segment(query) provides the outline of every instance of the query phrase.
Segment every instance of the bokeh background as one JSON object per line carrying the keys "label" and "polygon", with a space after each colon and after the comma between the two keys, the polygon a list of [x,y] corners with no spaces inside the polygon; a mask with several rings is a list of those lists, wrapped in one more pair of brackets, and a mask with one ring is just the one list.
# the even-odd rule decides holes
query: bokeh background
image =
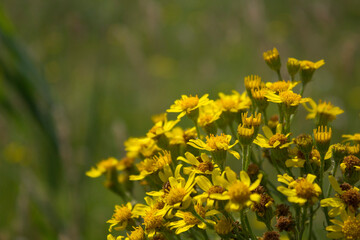
{"label": "bokeh background", "polygon": [[[210,98],[216,98],[219,91],[230,93],[232,89],[243,91],[243,77],[250,74],[258,74],[266,81],[276,81],[276,75],[267,67],[262,58],[262,52],[274,47],[278,47],[284,66],[288,56],[315,61],[324,59],[327,64],[315,73],[314,78],[305,91],[306,96],[330,101],[346,111],[333,124],[335,134],[334,141],[339,140],[342,133],[360,132],[359,114],[360,110],[360,1],[351,0],[297,1],[273,0],[231,1],[185,0],[181,1],[149,0],[95,0],[91,1],[79,0],[70,1],[56,0],[47,1],[2,0],[0,6],[0,239],[104,239],[109,225],[104,222],[111,217],[114,205],[119,203],[116,196],[102,187],[102,180],[86,178],[85,172],[99,160],[111,156],[120,157],[124,154],[122,142],[129,136],[142,136],[151,126],[150,115],[165,111],[181,94],[199,94],[210,93]],[[298,114],[302,117],[296,123],[296,132],[310,131],[313,124],[309,121],[304,122],[305,110],[300,110]],[[287,76],[284,67],[282,75]]]}

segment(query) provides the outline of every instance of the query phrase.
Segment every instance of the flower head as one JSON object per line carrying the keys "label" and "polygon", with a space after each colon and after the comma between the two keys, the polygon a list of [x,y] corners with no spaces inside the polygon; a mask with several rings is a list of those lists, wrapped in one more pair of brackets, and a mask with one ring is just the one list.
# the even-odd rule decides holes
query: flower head
{"label": "flower head", "polygon": [[140,173],[139,175],[132,175],[130,176],[130,180],[135,181],[141,180],[145,178],[145,177],[158,171],[159,170],[163,169],[166,165],[168,165],[172,163],[171,153],[168,151],[164,151],[160,153],[159,152],[158,156],[154,156],[150,158],[145,159],[138,164],[136,165]]}
{"label": "flower head", "polygon": [[165,114],[165,119],[161,121],[156,122],[154,126],[148,131],[147,136],[147,137],[156,139],[160,137],[162,135],[171,130],[180,120],[178,119],[174,121],[168,121],[166,116]]}
{"label": "flower head", "polygon": [[103,160],[96,164],[96,168],[93,167],[88,171],[86,173],[87,176],[94,178],[98,177],[107,172],[113,170],[122,170],[118,160],[112,157],[109,158],[104,160]]}
{"label": "flower head", "polygon": [[348,211],[356,212],[360,204],[360,196],[359,189],[350,185],[346,183],[339,185],[335,178],[331,175],[329,175],[329,181],[332,187],[337,193],[335,196],[336,197],[323,199],[321,201],[321,206],[324,207],[332,207],[332,208],[329,212],[329,216],[331,217],[335,217],[341,214],[341,212],[348,208]]}
{"label": "flower head", "polygon": [[146,137],[143,138],[130,138],[124,143],[126,152],[127,152],[127,156],[130,157],[136,158],[138,157],[147,158],[152,156],[161,149],[156,145],[156,141],[150,138]]}
{"label": "flower head", "polygon": [[206,143],[199,139],[194,140],[190,140],[189,145],[195,148],[212,152],[226,152],[227,151],[233,155],[238,159],[240,158],[239,153],[236,152],[230,149],[233,147],[238,143],[238,140],[235,141],[234,144],[230,144],[231,136],[232,135],[226,135],[222,133],[222,134],[216,136],[212,134],[210,136],[206,136]]}
{"label": "flower head", "polygon": [[328,226],[327,225],[326,230],[330,232],[327,235],[328,238],[335,239],[358,240],[360,239],[360,215],[359,213],[356,217],[354,212],[347,212],[343,211],[340,216],[341,216],[341,221],[335,219],[329,220],[336,225],[332,225]]}
{"label": "flower head", "polygon": [[138,217],[132,211],[132,206],[130,202],[129,202],[125,205],[120,205],[122,206],[116,205],[115,208],[114,213],[111,219],[106,222],[109,223],[110,223],[109,232],[111,232],[113,228],[118,231],[118,230],[122,230],[125,229],[128,224],[132,219],[134,217]]}
{"label": "flower head", "polygon": [[269,127],[265,126],[261,127],[265,135],[259,134],[258,135],[254,141],[254,143],[263,148],[278,148],[280,149],[289,147],[292,143],[288,138],[290,134],[285,135],[281,133],[282,131],[282,125],[281,127],[280,123],[276,129],[276,134],[273,134],[273,133]]}
{"label": "flower head", "polygon": [[356,133],[353,135],[348,134],[342,135],[342,138],[346,138],[342,141],[344,142],[347,142],[352,141],[356,143],[360,143],[360,133]]}
{"label": "flower head", "polygon": [[[174,215],[177,217],[182,219],[174,222],[171,222],[167,225],[172,229],[176,229],[175,232],[177,234],[187,231],[191,228],[196,226],[201,229],[206,229],[206,223],[205,223],[200,220],[190,212],[179,211]],[[198,215],[200,215],[206,222],[211,223],[216,223],[211,220],[206,218],[212,216],[213,216],[219,213],[217,210],[209,210],[208,207],[204,207],[200,204],[198,204],[194,206],[194,208]]]}
{"label": "flower head", "polygon": [[302,104],[309,113],[306,118],[309,119],[317,119],[317,125],[327,125],[327,123],[332,121],[336,119],[336,116],[345,112],[338,107],[336,107],[329,102],[322,102],[320,99],[319,104],[317,104],[311,99],[309,100],[310,108],[306,103]]}
{"label": "flower head", "polygon": [[330,141],[332,136],[332,130],[329,126],[329,128],[326,126],[319,126],[318,128],[313,130],[314,138],[316,143],[317,149],[318,149],[320,153],[325,153],[327,152],[330,145]]}
{"label": "flower head", "polygon": [[314,62],[303,60],[304,61],[300,61],[300,74],[303,84],[307,84],[312,78],[313,75],[315,71],[316,70],[325,64],[324,60],[321,60],[314,63]]}
{"label": "flower head", "polygon": [[225,95],[224,93],[219,93],[219,98],[216,102],[223,112],[229,112],[236,113],[240,111],[240,110],[244,110],[248,109],[251,104],[250,98],[246,95],[246,91],[242,94],[238,93],[237,91],[233,90],[233,94],[229,95]]}
{"label": "flower head", "polygon": [[189,173],[194,172],[197,174],[212,174],[213,171],[218,168],[217,164],[216,164],[211,160],[207,154],[203,153],[202,153],[200,157],[196,157],[191,153],[186,151],[185,156],[186,158],[179,156],[177,160],[180,160],[187,163],[191,165],[191,167],[184,167],[184,173],[187,174],[191,174]]}
{"label": "flower head", "polygon": [[280,94],[278,93],[291,90],[299,83],[297,82],[293,82],[282,80],[283,81],[272,82],[268,82],[266,83],[266,87],[273,92],[277,94]]}
{"label": "flower head", "polygon": [[279,71],[281,66],[280,58],[278,50],[275,48],[272,49],[274,50],[269,50],[263,53],[263,57],[265,61],[271,69],[276,70],[274,71]]}
{"label": "flower head", "polygon": [[248,93],[253,89],[257,89],[261,87],[261,83],[262,83],[261,79],[262,78],[256,75],[249,75],[244,78],[244,81],[245,87],[248,92]]}
{"label": "flower head", "polygon": [[297,204],[302,205],[307,202],[312,205],[317,201],[319,196],[322,192],[318,184],[312,182],[316,179],[316,175],[308,174],[306,178],[301,177],[295,180],[290,176],[285,174],[283,175],[278,175],[278,181],[286,184],[289,187],[280,186],[276,189],[280,192],[288,197],[289,202],[299,203]]}
{"label": "flower head", "polygon": [[222,193],[222,200],[229,200],[225,208],[229,211],[237,211],[246,207],[251,206],[255,202],[259,202],[261,197],[258,193],[251,192],[256,189],[259,185],[262,178],[262,174],[258,174],[258,178],[252,185],[248,174],[244,171],[240,171],[240,179],[237,179],[236,173],[228,167],[225,168],[226,176],[227,180],[224,177],[218,176],[218,181],[221,181],[223,186],[228,190]]}
{"label": "flower head", "polygon": [[[196,96],[192,96],[182,95],[180,100],[176,100],[174,104],[169,107],[171,108],[167,110],[167,112],[171,112],[180,113],[177,118],[180,119],[184,116],[188,114],[190,118],[197,116],[199,107],[203,106],[211,102],[208,98],[208,94],[204,94],[200,99],[196,94]],[[192,116],[193,113],[195,116]]]}
{"label": "flower head", "polygon": [[300,61],[294,58],[288,58],[287,65],[288,72],[290,76],[291,76],[293,80],[295,75],[299,70],[300,66]]}

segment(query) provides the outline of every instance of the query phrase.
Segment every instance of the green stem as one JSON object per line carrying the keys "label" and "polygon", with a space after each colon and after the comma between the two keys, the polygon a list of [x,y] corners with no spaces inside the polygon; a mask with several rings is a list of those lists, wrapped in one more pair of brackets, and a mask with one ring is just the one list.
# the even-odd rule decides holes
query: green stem
{"label": "green stem", "polygon": [[325,153],[320,153],[320,169],[319,184],[321,189],[323,189],[323,183],[324,167],[324,161]]}
{"label": "green stem", "polygon": [[278,80],[281,81],[283,80],[281,75],[280,70],[278,70],[276,71],[278,76]]}
{"label": "green stem", "polygon": [[201,138],[200,130],[198,124],[196,120],[194,120],[194,122],[196,129],[198,137],[198,139],[202,139]]}
{"label": "green stem", "polygon": [[242,209],[241,214],[243,215],[242,219],[243,218],[245,224],[251,239],[253,240],[257,240],[257,238],[254,234],[251,227],[247,217],[247,215]]}
{"label": "green stem", "polygon": [[302,216],[301,227],[300,225],[301,229],[299,235],[299,240],[302,240],[303,235],[305,228],[305,222],[307,218],[307,207],[306,204],[303,208],[303,212]]}
{"label": "green stem", "polygon": [[282,106],[280,102],[279,104],[276,105],[278,105],[279,115],[279,123],[282,124],[283,124],[284,118],[283,111],[282,110]]}
{"label": "green stem", "polygon": [[309,227],[308,240],[311,240],[312,236],[312,232],[313,218],[314,213],[313,208],[311,205],[310,210],[310,216]]}
{"label": "green stem", "polygon": [[249,164],[250,159],[251,145],[247,145],[246,147],[246,151],[245,166],[243,168],[244,171],[247,171]]}
{"label": "green stem", "polygon": [[244,145],[241,145],[242,153],[242,169],[240,169],[245,171],[246,162],[246,158],[247,152],[246,154],[247,150],[247,146],[246,149]]}
{"label": "green stem", "polygon": [[[338,165],[336,162],[335,164],[331,174],[335,177],[338,166]],[[331,185],[329,182],[326,196],[327,198],[329,197],[331,193],[331,188],[332,190]]]}
{"label": "green stem", "polygon": [[209,240],[209,238],[206,231],[205,230],[201,230],[201,232],[205,240]]}
{"label": "green stem", "polygon": [[265,108],[262,112],[264,117],[265,125],[268,126],[268,121],[267,112]]}

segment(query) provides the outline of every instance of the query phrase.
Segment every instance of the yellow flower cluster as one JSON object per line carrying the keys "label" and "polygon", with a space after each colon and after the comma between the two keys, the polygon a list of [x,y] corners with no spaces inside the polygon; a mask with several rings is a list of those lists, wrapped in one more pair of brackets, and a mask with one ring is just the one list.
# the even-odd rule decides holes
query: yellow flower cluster
{"label": "yellow flower cluster", "polygon": [[[312,99],[304,96],[304,89],[312,79],[315,71],[324,65],[324,60],[314,62],[289,58],[286,65],[289,80],[282,79],[280,52],[276,48],[263,53],[264,61],[278,75],[278,82],[263,82],[259,75],[244,76],[244,93],[233,90],[231,94],[219,93],[217,98],[211,100],[208,95],[183,95],[163,113],[152,117],[154,124],[144,136],[139,138],[129,138],[125,143],[125,157],[120,160],[109,158],[99,162],[85,174],[90,177],[106,177],[105,186],[120,196],[119,202],[110,220],[108,240],[126,239],[131,240],[160,239],[180,240],[190,237],[194,239],[215,239],[215,235],[222,239],[282,239],[285,235],[290,239],[321,239],[325,236],[336,239],[360,239],[360,192],[356,185],[360,179],[360,133],[343,135],[344,143],[331,144],[335,130],[328,124],[337,118],[344,111],[329,102],[319,100],[318,104]],[[295,118],[303,121],[306,117],[296,115],[301,104],[309,112],[305,119],[314,119],[312,135],[298,132],[291,126]],[[257,220],[263,223],[268,230],[260,235],[255,231],[248,215],[255,215]],[[322,232],[313,230],[315,218],[323,227]],[[269,119],[267,113],[272,111],[271,104],[279,111]],[[138,189],[142,189],[145,197],[138,199]],[[323,210],[323,214],[316,213]]]}

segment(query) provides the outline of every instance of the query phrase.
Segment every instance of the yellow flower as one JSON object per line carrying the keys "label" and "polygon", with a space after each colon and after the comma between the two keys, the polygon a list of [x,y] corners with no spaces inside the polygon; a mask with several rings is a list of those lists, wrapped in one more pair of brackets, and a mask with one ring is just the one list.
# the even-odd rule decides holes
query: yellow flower
{"label": "yellow flower", "polygon": [[318,126],[318,128],[317,129],[313,129],[313,133],[317,148],[320,153],[326,153],[328,150],[330,145],[330,141],[332,136],[332,130],[329,126],[329,128],[326,126]]}
{"label": "yellow flower", "polygon": [[113,228],[118,231],[120,230],[124,230],[128,224],[132,219],[133,218],[138,216],[132,212],[132,206],[130,202],[129,202],[125,205],[120,205],[122,206],[116,205],[115,208],[114,213],[111,219],[106,222],[109,223],[110,223],[109,232],[111,232]]}
{"label": "yellow flower", "polygon": [[244,81],[245,87],[248,92],[248,93],[253,89],[257,89],[261,87],[261,83],[262,83],[261,79],[262,78],[256,75],[249,75],[244,78]]}
{"label": "yellow flower", "polygon": [[316,63],[310,61],[304,60],[302,61],[300,61],[300,74],[303,84],[307,84],[312,78],[313,74],[315,71],[316,70],[325,64],[324,60],[317,61]]}
{"label": "yellow flower", "polygon": [[124,143],[126,152],[128,157],[132,157],[135,158],[140,157],[147,158],[153,156],[156,152],[160,150],[160,149],[156,144],[156,143],[153,139],[146,137],[142,137],[144,138],[130,138]]}
{"label": "yellow flower", "polygon": [[286,91],[284,91],[279,93],[279,95],[276,94],[272,92],[268,91],[265,96],[268,98],[268,101],[276,103],[282,103],[286,105],[284,106],[291,107],[295,107],[302,103],[308,102],[311,99],[307,98],[302,98],[301,95],[295,93],[290,90]]}
{"label": "yellow flower", "polygon": [[[177,211],[175,215],[177,217],[182,219],[180,220],[169,223],[168,226],[172,229],[176,229],[174,233],[179,234],[189,230],[191,228],[195,226],[196,226],[201,229],[206,229],[206,223],[203,222],[193,215],[191,212]],[[221,213],[216,210],[209,210],[208,212],[208,207],[203,207],[202,205],[198,204],[194,207],[197,214],[199,214],[206,222],[210,223],[215,224],[215,222],[211,220],[205,218],[208,217]]]}
{"label": "yellow flower", "polygon": [[214,228],[217,234],[222,235],[226,235],[230,233],[234,228],[234,222],[232,220],[224,218],[217,220],[215,225]]}
{"label": "yellow flower", "polygon": [[354,212],[348,212],[343,211],[340,216],[341,216],[341,221],[336,219],[329,220],[336,225],[331,225],[326,227],[326,230],[330,232],[327,235],[328,238],[335,239],[356,240],[360,240],[360,215],[359,213],[356,217]]}
{"label": "yellow flower", "polygon": [[195,96],[191,96],[182,95],[180,100],[176,100],[174,104],[169,107],[171,108],[167,110],[167,112],[171,112],[180,113],[177,118],[180,119],[185,115],[189,115],[198,111],[198,108],[202,106],[206,105],[210,103],[210,101],[208,98],[208,94],[205,94],[199,99],[197,95]]}
{"label": "yellow flower", "polygon": [[294,157],[294,158],[286,160],[285,163],[286,167],[293,167],[298,168],[298,167],[302,168],[303,167],[305,162],[306,162],[305,159],[302,159],[297,156]]}
{"label": "yellow flower", "polygon": [[294,78],[295,74],[299,71],[300,65],[300,61],[294,58],[288,58],[287,65],[288,72],[291,77]]}
{"label": "yellow flower", "polygon": [[230,153],[239,160],[240,156],[238,152],[231,150],[231,148],[235,146],[238,142],[238,140],[236,140],[234,144],[230,144],[231,137],[232,139],[231,135],[226,135],[222,133],[221,135],[215,136],[212,133],[210,136],[206,136],[206,143],[199,139],[194,140],[190,140],[189,145],[193,147],[201,150],[205,150],[211,152],[224,152],[228,151]]}
{"label": "yellow flower", "polygon": [[342,141],[344,142],[347,142],[352,141],[358,143],[360,143],[360,133],[356,133],[353,135],[348,134],[342,135],[342,138],[346,138]]}
{"label": "yellow flower", "polygon": [[307,202],[312,205],[318,200],[318,197],[322,192],[318,184],[312,182],[316,179],[316,175],[308,174],[306,178],[299,177],[296,181],[290,176],[287,174],[283,175],[278,175],[278,181],[286,184],[288,187],[281,186],[277,187],[277,190],[288,197],[289,202],[299,203],[297,204],[302,205]]}
{"label": "yellow flower", "polygon": [[191,167],[184,167],[184,173],[188,175],[189,174],[193,172],[197,174],[212,174],[213,171],[218,168],[217,164],[216,164],[211,160],[207,154],[203,153],[201,153],[201,157],[200,158],[196,158],[192,153],[186,151],[185,156],[187,158],[180,156],[176,159],[187,163],[191,165]]}
{"label": "yellow flower", "polygon": [[229,200],[225,208],[229,211],[237,211],[246,207],[251,206],[253,202],[258,202],[260,199],[260,195],[257,193],[250,192],[258,187],[260,183],[262,178],[262,174],[258,174],[258,178],[252,185],[250,179],[248,175],[245,171],[240,171],[240,179],[237,179],[236,173],[228,167],[225,168],[226,175],[227,181],[224,177],[218,176],[217,181],[221,182],[221,185],[223,185],[227,191],[225,191],[221,194],[216,195],[217,199],[221,198],[221,200]]}
{"label": "yellow flower", "polygon": [[172,129],[172,131],[166,133],[166,136],[169,140],[169,144],[172,145],[186,145],[189,140],[192,139],[196,139],[197,135],[196,129],[195,127],[191,128],[185,130],[180,127],[176,127]]}
{"label": "yellow flower", "polygon": [[220,107],[222,111],[236,113],[240,111],[240,110],[244,110],[249,108],[251,104],[251,100],[250,99],[245,92],[241,94],[234,90],[232,95],[226,95],[223,93],[219,93],[219,95],[220,99],[216,100],[216,102]]}
{"label": "yellow flower", "polygon": [[214,102],[213,102],[209,104],[201,107],[198,119],[198,123],[200,127],[205,128],[210,127],[219,119],[222,112],[222,111],[219,105]]}
{"label": "yellow flower", "polygon": [[108,171],[115,170],[122,170],[122,166],[120,165],[118,160],[112,157],[109,158],[104,160],[103,160],[96,164],[96,168],[93,167],[88,171],[86,173],[87,176],[94,178],[101,176],[103,174],[107,173]]}
{"label": "yellow flower", "polygon": [[350,175],[354,170],[356,171],[360,171],[360,159],[353,155],[349,155],[344,158],[342,164],[341,162],[340,167],[343,173],[348,172]]}
{"label": "yellow flower", "polygon": [[299,82],[294,82],[282,80],[283,81],[271,82],[267,82],[266,85],[267,88],[277,94],[279,94],[281,92],[292,90],[298,83]]}
{"label": "yellow flower", "polygon": [[195,180],[197,184],[204,192],[194,197],[195,200],[198,200],[202,202],[206,200],[206,205],[213,208],[215,200],[224,200],[224,196],[223,194],[226,190],[225,188],[224,181],[219,180],[218,177],[220,177],[220,171],[221,170],[217,169],[212,172],[211,177],[211,182],[208,177],[202,176],[197,176]]}
{"label": "yellow flower", "polygon": [[164,207],[165,203],[160,200],[160,198],[156,199],[151,198],[147,196],[144,198],[147,205],[143,204],[137,204],[134,208],[133,213],[138,215],[142,217],[144,221],[143,225],[145,226],[145,231],[148,237],[152,238],[157,232],[157,231],[160,227],[164,226],[164,222],[165,222],[162,216],[157,214],[159,210],[160,210]]}
{"label": "yellow flower", "polygon": [[330,103],[319,101],[319,104],[317,105],[314,100],[310,99],[309,101],[310,107],[305,103],[303,105],[305,108],[309,113],[306,118],[307,119],[313,119],[318,118],[318,124],[316,125],[327,125],[327,123],[332,121],[336,119],[336,116],[345,112],[338,107],[336,107]]}
{"label": "yellow flower", "polygon": [[127,238],[124,240],[144,240],[146,239],[145,236],[144,232],[141,226],[134,228],[133,232],[132,230],[129,236],[128,232],[127,234]]}
{"label": "yellow flower", "polygon": [[259,134],[258,135],[254,141],[254,143],[263,148],[277,148],[281,149],[289,147],[292,143],[292,141],[289,141],[288,136],[289,138],[290,133],[286,135],[282,134],[282,125],[278,123],[276,130],[276,134],[273,134],[273,133],[269,127],[265,126],[261,127],[265,135]]}
{"label": "yellow flower", "polygon": [[121,236],[117,236],[116,239],[112,234],[108,234],[107,236],[107,240],[121,240],[125,237]]}
{"label": "yellow flower", "polygon": [[151,158],[148,158],[136,165],[140,173],[139,175],[131,175],[129,179],[132,181],[136,181],[144,179],[145,177],[162,169],[167,165],[171,164],[172,163],[171,154],[169,151],[162,151],[164,152],[158,154],[158,156],[154,156],[150,159]]}
{"label": "yellow flower", "polygon": [[189,175],[189,179],[185,182],[184,178],[180,177],[174,178],[176,177],[170,177],[168,181],[169,181],[169,189],[164,189],[157,191],[147,192],[148,195],[153,196],[162,197],[165,204],[164,208],[163,208],[156,214],[164,216],[168,213],[171,214],[172,209],[185,209],[189,207],[192,201],[190,194],[194,191],[195,179],[195,174],[194,172]]}
{"label": "yellow flower", "polygon": [[321,207],[332,207],[334,208],[329,211],[329,216],[332,217],[337,217],[347,206],[349,211],[356,212],[360,204],[360,196],[359,189],[350,185],[345,183],[341,185],[339,185],[334,176],[330,175],[329,176],[329,181],[334,190],[339,194],[336,194],[334,198],[330,198],[322,199],[320,203],[321,203]]}
{"label": "yellow flower", "polygon": [[259,109],[260,111],[264,111],[267,107],[269,103],[267,100],[267,98],[265,96],[268,90],[267,88],[260,88],[256,89],[251,89],[251,94],[252,98],[254,101],[256,105]]}
{"label": "yellow flower", "polygon": [[271,69],[276,70],[274,71],[279,71],[281,66],[280,58],[278,50],[274,47],[273,50],[268,50],[268,51],[263,53],[263,57],[265,61]]}
{"label": "yellow flower", "polygon": [[151,128],[147,134],[147,137],[155,139],[159,137],[172,129],[180,120],[178,119],[174,121],[168,121],[166,116],[165,115],[165,119],[161,121],[156,122],[154,126]]}

